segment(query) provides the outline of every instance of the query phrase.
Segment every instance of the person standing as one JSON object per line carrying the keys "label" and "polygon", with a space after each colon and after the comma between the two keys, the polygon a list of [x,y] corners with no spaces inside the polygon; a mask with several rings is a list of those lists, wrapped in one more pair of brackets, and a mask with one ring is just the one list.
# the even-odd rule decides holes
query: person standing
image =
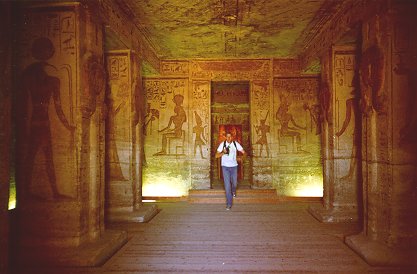
{"label": "person standing", "polygon": [[217,158],[221,158],[221,162],[222,170],[223,174],[224,186],[226,193],[226,210],[230,210],[232,206],[233,197],[236,197],[237,179],[238,164],[237,159],[237,152],[240,151],[245,157],[245,152],[242,146],[236,141],[234,141],[231,133],[227,132],[225,141],[220,143],[217,149],[215,157]]}

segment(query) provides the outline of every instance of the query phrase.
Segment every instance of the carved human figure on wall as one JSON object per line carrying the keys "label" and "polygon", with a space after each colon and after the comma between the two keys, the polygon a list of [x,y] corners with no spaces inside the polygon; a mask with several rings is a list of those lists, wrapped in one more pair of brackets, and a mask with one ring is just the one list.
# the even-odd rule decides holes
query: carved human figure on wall
{"label": "carved human figure on wall", "polygon": [[147,104],[146,113],[144,119],[144,123],[143,127],[144,135],[147,135],[148,133],[148,127],[150,127],[150,133],[152,133],[152,125],[154,120],[159,119],[160,114],[159,111],[159,110],[151,108],[151,104],[149,103]]}
{"label": "carved human figure on wall", "polygon": [[202,146],[206,144],[208,142],[207,141],[204,134],[205,128],[208,126],[203,126],[202,120],[201,118],[195,110],[196,125],[193,128],[193,132],[196,135],[194,145],[194,155],[196,155],[196,150],[198,146],[199,148],[200,154],[202,159],[206,159],[203,155]]}
{"label": "carved human figure on wall", "polygon": [[344,121],[339,131],[335,135],[338,137],[342,136],[346,131],[353,117],[354,128],[353,129],[352,148],[350,164],[348,174],[340,178],[343,179],[351,179],[355,169],[356,165],[357,144],[361,141],[360,136],[359,128],[356,124],[356,119],[358,119],[359,108],[357,100],[354,96],[356,90],[352,90],[352,97],[346,100],[346,112]]}
{"label": "carved human figure on wall", "polygon": [[97,103],[97,99],[101,92],[105,91],[106,83],[106,75],[104,67],[100,58],[92,53],[88,52],[83,56],[84,61],[83,72],[84,82],[87,83],[84,90],[83,96],[86,97],[84,101],[85,103],[82,109],[83,117],[89,119],[94,113],[96,109]]}
{"label": "carved human figure on wall", "polygon": [[[294,139],[295,137],[296,145],[296,152],[303,152],[302,148],[301,139],[301,133],[297,130],[304,130],[307,128],[301,126],[296,123],[292,115],[288,112],[289,110],[290,103],[285,100],[281,100],[281,103],[276,114],[276,119],[280,122],[281,128],[278,134],[282,137],[290,137]],[[292,126],[289,126],[291,122]]]}
{"label": "carved human figure on wall", "polygon": [[266,118],[260,120],[260,124],[257,126],[255,126],[256,133],[259,135],[259,139],[255,143],[260,145],[260,149],[259,156],[260,158],[262,155],[264,145],[265,147],[268,159],[269,157],[269,149],[267,137],[267,133],[270,133],[270,126],[268,125],[266,125],[266,121],[269,114],[269,111],[268,111],[265,117]]}
{"label": "carved human figure on wall", "polygon": [[369,116],[369,115],[374,108],[377,112],[382,113],[385,111],[383,101],[384,103],[384,94],[381,94],[382,89],[384,82],[385,59],[383,52],[379,45],[373,45],[366,50],[363,54],[361,59],[360,70],[360,76],[361,98],[360,103],[362,112],[365,116]]}
{"label": "carved human figure on wall", "polygon": [[[161,130],[158,130],[158,132],[164,132],[162,136],[162,147],[160,152],[154,154],[154,156],[167,155],[167,146],[169,138],[182,138],[184,133],[182,128],[187,119],[186,117],[186,113],[182,105],[185,97],[179,94],[175,94],[173,98],[173,102],[175,103],[174,112],[176,114],[171,116],[167,126]],[[175,125],[173,129],[171,129],[171,124]]]}
{"label": "carved human figure on wall", "polygon": [[[55,50],[53,43],[48,38],[42,37],[37,39],[33,42],[31,51],[32,55],[37,61],[28,66],[24,71],[22,77],[22,85],[19,91],[18,124],[20,129],[18,133],[23,140],[28,142],[28,149],[24,159],[27,177],[25,190],[29,197],[41,198],[32,192],[32,178],[35,159],[39,150],[44,153],[45,161],[45,167],[54,200],[55,199],[71,198],[60,193],[57,185],[53,155],[51,129],[49,113],[49,105],[51,98],[53,99],[57,116],[66,129],[73,133],[75,127],[69,124],[62,109],[60,95],[60,79],[49,74],[50,71],[57,72],[56,67],[46,62],[54,56]],[[30,119],[28,131],[26,122]],[[27,113],[31,110],[31,113]]]}
{"label": "carved human figure on wall", "polygon": [[118,86],[111,87],[107,100],[108,110],[107,129],[108,143],[107,141],[108,148],[107,159],[107,163],[111,163],[110,164],[109,176],[111,180],[121,181],[126,180],[122,172],[117,148],[116,139],[116,132],[117,128],[116,121],[116,117],[126,104],[126,100],[128,96],[125,92],[129,90],[129,86],[125,83],[123,83]]}
{"label": "carved human figure on wall", "polygon": [[321,109],[320,105],[316,104],[310,105],[308,102],[303,105],[304,110],[309,111],[311,119],[315,126],[316,130],[315,129],[315,134],[317,135],[321,134],[321,124],[322,120],[321,115]]}
{"label": "carved human figure on wall", "polygon": [[327,81],[323,81],[321,84],[320,89],[319,98],[321,110],[321,122],[325,122],[328,123],[330,122],[329,115],[330,106],[331,94],[328,82]]}

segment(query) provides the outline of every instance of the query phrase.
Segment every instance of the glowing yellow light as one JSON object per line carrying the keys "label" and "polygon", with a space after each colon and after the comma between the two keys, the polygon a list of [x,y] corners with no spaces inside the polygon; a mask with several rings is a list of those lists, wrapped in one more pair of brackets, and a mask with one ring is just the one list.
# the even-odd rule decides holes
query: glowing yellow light
{"label": "glowing yellow light", "polygon": [[175,177],[166,177],[161,176],[155,176],[152,180],[149,177],[148,180],[144,181],[142,191],[142,195],[146,197],[180,197],[188,195],[188,188],[186,184],[181,178]]}
{"label": "glowing yellow light", "polygon": [[306,176],[304,182],[297,187],[294,191],[291,196],[304,197],[323,197],[323,184],[322,177],[320,176],[314,176],[308,175],[310,176]]}
{"label": "glowing yellow light", "polygon": [[16,199],[9,199],[8,209],[10,210],[15,208],[16,206]]}
{"label": "glowing yellow light", "polygon": [[10,210],[15,208],[16,206],[16,187],[14,183],[11,183],[10,186],[8,209]]}

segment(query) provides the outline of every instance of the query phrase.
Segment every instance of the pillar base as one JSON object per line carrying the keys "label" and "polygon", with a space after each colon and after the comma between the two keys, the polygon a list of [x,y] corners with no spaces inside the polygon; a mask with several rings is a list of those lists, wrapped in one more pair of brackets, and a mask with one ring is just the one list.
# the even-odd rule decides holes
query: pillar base
{"label": "pillar base", "polygon": [[20,251],[15,256],[15,267],[18,268],[32,266],[69,266],[84,267],[99,266],[103,264],[123,246],[127,241],[127,232],[123,231],[118,231],[106,230],[97,241],[87,242],[77,247],[22,247]]}
{"label": "pillar base", "polygon": [[110,222],[137,222],[141,223],[150,221],[159,211],[156,205],[143,205],[139,207],[139,208],[132,211],[120,210],[112,210],[108,212],[107,219]]}
{"label": "pillar base", "polygon": [[417,255],[415,249],[405,249],[391,248],[384,244],[370,239],[361,233],[357,235],[349,236],[345,238],[345,243],[352,249],[370,265],[373,266],[405,267],[409,267],[417,270]]}
{"label": "pillar base", "polygon": [[346,207],[333,207],[328,209],[324,208],[322,204],[313,205],[309,206],[308,211],[311,215],[321,222],[328,223],[334,223],[341,222],[348,223],[352,222],[353,223],[358,222],[358,213],[356,208]]}

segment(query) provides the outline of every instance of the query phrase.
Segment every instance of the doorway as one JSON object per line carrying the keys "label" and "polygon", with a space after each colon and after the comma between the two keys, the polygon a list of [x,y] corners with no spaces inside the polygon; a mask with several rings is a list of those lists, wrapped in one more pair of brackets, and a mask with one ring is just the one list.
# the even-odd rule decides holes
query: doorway
{"label": "doorway", "polygon": [[250,156],[248,154],[251,146],[250,141],[250,115],[249,92],[250,86],[248,81],[230,81],[226,82],[222,81],[213,81],[211,84],[211,142],[211,188],[223,188],[223,182],[221,174],[220,159],[215,159],[215,154],[218,147],[225,139],[226,131],[230,131],[235,140],[239,142],[247,153],[247,157],[243,164],[239,166],[238,175],[238,187],[246,188],[250,188],[251,182],[252,168]]}

